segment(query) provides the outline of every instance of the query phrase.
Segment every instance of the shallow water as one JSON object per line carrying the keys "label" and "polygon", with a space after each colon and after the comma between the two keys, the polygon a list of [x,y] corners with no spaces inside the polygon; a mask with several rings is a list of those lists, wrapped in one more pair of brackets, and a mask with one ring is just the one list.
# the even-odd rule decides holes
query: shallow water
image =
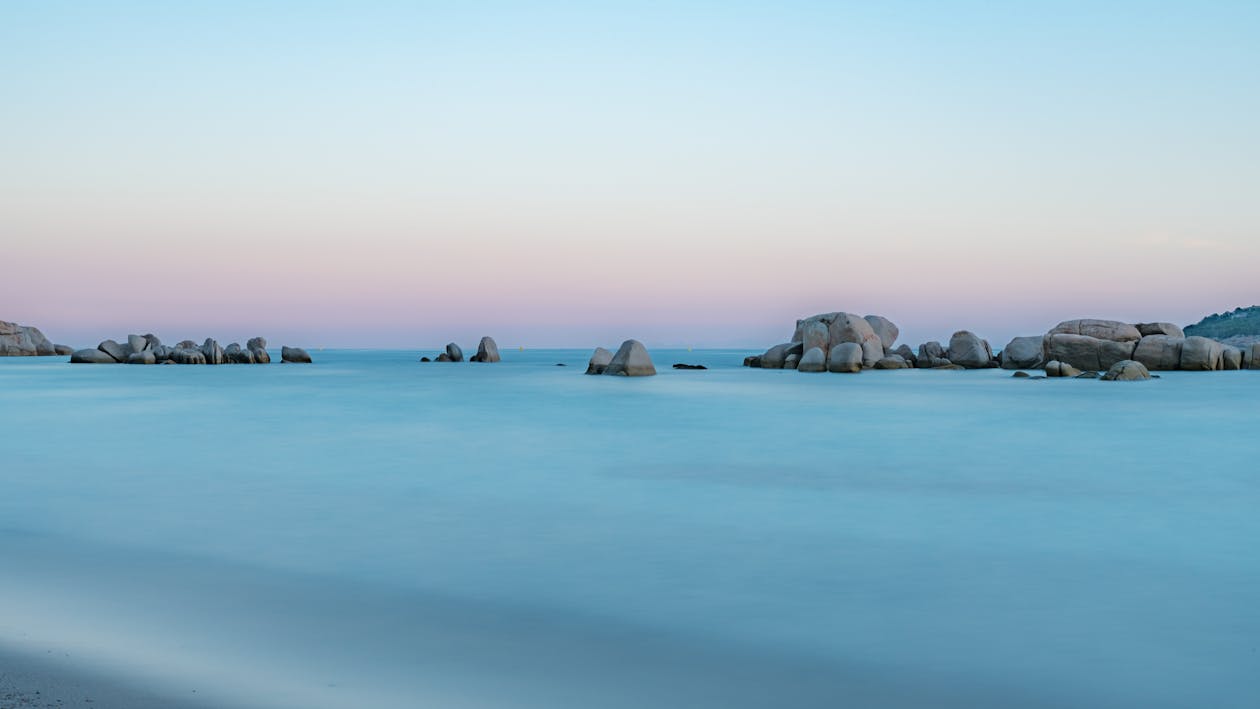
{"label": "shallow water", "polygon": [[[0,358],[0,644],[73,647],[85,663],[240,706],[468,706],[1251,707],[1260,693],[1260,515],[1259,372],[1169,373],[1149,383],[1010,379],[1009,372],[906,371],[832,375],[742,369],[743,352],[653,352],[662,375],[644,379],[583,376],[587,351],[509,351],[500,365],[417,363],[413,352],[316,351],[316,365],[189,367],[72,366],[58,359]],[[679,361],[708,363],[708,371],[671,371]]]}

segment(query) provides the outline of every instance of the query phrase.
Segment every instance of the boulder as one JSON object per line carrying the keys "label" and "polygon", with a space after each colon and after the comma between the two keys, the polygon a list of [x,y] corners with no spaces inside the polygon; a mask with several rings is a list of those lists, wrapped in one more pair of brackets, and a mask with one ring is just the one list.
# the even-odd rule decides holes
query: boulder
{"label": "boulder", "polygon": [[657,373],[645,346],[637,340],[629,339],[624,342],[613,356],[604,372],[605,375],[629,376],[651,376]]}
{"label": "boulder", "polygon": [[1026,372],[1022,371],[1015,371],[1012,375],[1013,378],[1031,378],[1031,375]]}
{"label": "boulder", "polygon": [[801,355],[792,353],[787,355],[784,361],[784,369],[797,369]]}
{"label": "boulder", "polygon": [[66,345],[60,344],[56,344],[54,347],[54,353],[57,355],[70,355],[75,352],[74,348]]}
{"label": "boulder", "polygon": [[1151,377],[1148,370],[1142,363],[1132,360],[1123,360],[1112,365],[1108,370],[1101,378],[1103,381],[1130,381],[1149,380]]}
{"label": "boulder", "polygon": [[205,357],[207,364],[215,365],[224,364],[226,360],[224,351],[215,340],[211,338],[207,338],[201,347],[199,348]]}
{"label": "boulder", "polygon": [[107,353],[98,349],[84,349],[76,351],[71,355],[70,363],[110,364],[119,362]]}
{"label": "boulder", "polygon": [[613,357],[613,353],[605,348],[597,347],[589,360],[588,367],[585,374],[594,375],[603,374]]}
{"label": "boulder", "polygon": [[859,344],[863,352],[863,366],[868,368],[873,366],[884,354],[883,342],[879,336],[865,319],[850,313],[837,313],[835,319],[829,324],[829,338],[832,348],[838,344],[847,342]]}
{"label": "boulder", "polygon": [[816,348],[823,352],[825,361],[825,356],[830,346],[830,333],[827,325],[818,320],[812,320],[803,323],[800,329],[800,340],[802,344],[802,354]]}
{"label": "boulder", "polygon": [[1013,338],[1002,350],[1001,366],[1006,369],[1031,369],[1040,367],[1044,361],[1043,342],[1043,336],[1022,336]]}
{"label": "boulder", "polygon": [[797,371],[802,372],[826,372],[827,356],[821,346],[816,346],[805,350],[798,363],[797,367]]}
{"label": "boulder", "polygon": [[176,345],[176,349],[198,349],[199,346],[194,342],[190,340],[185,340],[180,342]]}
{"label": "boulder", "polygon": [[886,352],[891,350],[899,334],[899,330],[896,325],[886,318],[876,315],[866,315],[864,318],[879,337],[882,345]]}
{"label": "boulder", "polygon": [[436,362],[450,362],[452,361],[450,357],[446,352],[442,352],[433,360]]}
{"label": "boulder", "polygon": [[111,357],[118,362],[125,362],[127,358],[128,354],[121,345],[114,340],[110,339],[102,342],[98,345],[98,349]]}
{"label": "boulder", "polygon": [[1188,371],[1214,371],[1222,369],[1223,349],[1221,343],[1205,337],[1191,336],[1186,338],[1183,344],[1180,363],[1180,369]]}
{"label": "boulder", "polygon": [[0,321],[0,356],[49,356],[57,354],[56,348],[38,328],[31,326],[25,326],[5,321]]}
{"label": "boulder", "polygon": [[929,368],[949,363],[946,351],[939,342],[934,341],[930,341],[920,345],[916,359],[916,366],[923,368]]}
{"label": "boulder", "polygon": [[267,341],[261,337],[255,337],[248,340],[245,348],[251,350],[260,350],[258,349],[266,350],[267,346]]}
{"label": "boulder", "polygon": [[1182,328],[1172,323],[1160,322],[1156,323],[1141,323],[1134,325],[1143,337],[1158,335],[1164,335],[1176,338],[1184,339],[1185,334]]}
{"label": "boulder", "polygon": [[430,358],[426,356],[422,356],[419,361],[423,363],[432,362],[431,358]]}
{"label": "boulder", "polygon": [[757,368],[761,368],[761,357],[755,355],[746,357],[743,361],[743,366],[748,367]]}
{"label": "boulder", "polygon": [[151,333],[148,333],[143,336],[147,343],[147,349],[151,350],[155,350],[163,345],[159,338]]}
{"label": "boulder", "polygon": [[946,356],[950,363],[970,369],[974,369],[990,367],[993,359],[993,355],[987,343],[973,333],[964,330],[956,332],[951,336],[949,348]]}
{"label": "boulder", "polygon": [[193,348],[185,348],[179,347],[169,354],[169,360],[177,364],[206,364],[206,360],[205,356],[199,349]]}
{"label": "boulder", "polygon": [[1062,322],[1054,328],[1049,331],[1048,335],[1063,334],[1080,335],[1097,339],[1115,341],[1138,341],[1143,336],[1135,326],[1118,321],[1095,319],[1076,319]]}
{"label": "boulder", "polygon": [[1100,368],[1099,359],[1099,349],[1103,340],[1089,336],[1065,333],[1052,333],[1047,336],[1046,361],[1059,361],[1080,369],[1096,370]]}
{"label": "boulder", "polygon": [[235,364],[252,364],[256,362],[251,351],[247,349],[243,349],[238,343],[230,343],[224,350],[224,355],[227,362]]}
{"label": "boulder", "polygon": [[150,349],[150,342],[143,336],[132,334],[127,335],[127,346],[129,347],[130,353],[139,353]]}
{"label": "boulder", "polygon": [[129,355],[127,361],[128,364],[156,364],[157,360],[153,351],[145,350],[144,351],[134,352]]}
{"label": "boulder", "polygon": [[303,348],[295,347],[282,346],[282,362],[291,363],[312,363],[311,357]]}
{"label": "boulder", "polygon": [[1137,343],[1133,341],[1121,341],[1101,340],[1098,351],[1099,369],[1108,369],[1113,365],[1119,362],[1132,360]]}
{"label": "boulder", "polygon": [[456,362],[462,362],[464,358],[461,348],[454,342],[446,344],[445,352],[448,357],[447,361]]}
{"label": "boulder", "polygon": [[947,362],[946,364],[938,365],[931,368],[937,370],[960,371],[965,371],[967,368],[963,366]]}
{"label": "boulder", "polygon": [[781,369],[787,356],[788,350],[791,346],[788,342],[780,345],[773,346],[760,356],[759,360],[761,368],[772,369]]}
{"label": "boulder", "polygon": [[903,357],[897,354],[889,354],[877,361],[873,369],[887,370],[896,369],[903,369],[911,367]]}
{"label": "boulder", "polygon": [[1249,369],[1260,369],[1260,343],[1254,343],[1251,347],[1249,361]]}
{"label": "boulder", "polygon": [[1132,359],[1144,365],[1149,371],[1172,371],[1180,368],[1182,350],[1185,338],[1164,334],[1151,334],[1143,337],[1138,343],[1133,354]]}
{"label": "boulder", "polygon": [[1228,371],[1233,371],[1242,369],[1242,350],[1236,347],[1229,345],[1222,345],[1222,369]]}
{"label": "boulder", "polygon": [[474,362],[485,362],[489,363],[501,361],[499,351],[496,343],[493,338],[486,336],[481,338],[476,354],[470,360]]}
{"label": "boulder", "polygon": [[912,367],[916,366],[917,358],[913,351],[908,345],[902,344],[892,351],[892,354],[896,354],[902,357],[906,361],[908,365]]}
{"label": "boulder", "polygon": [[862,371],[863,355],[862,346],[856,343],[847,342],[834,345],[830,350],[827,362],[827,371],[835,373],[854,373]]}
{"label": "boulder", "polygon": [[1081,371],[1069,364],[1060,362],[1056,360],[1050,360],[1045,367],[1045,372],[1047,377],[1075,377],[1081,374]]}

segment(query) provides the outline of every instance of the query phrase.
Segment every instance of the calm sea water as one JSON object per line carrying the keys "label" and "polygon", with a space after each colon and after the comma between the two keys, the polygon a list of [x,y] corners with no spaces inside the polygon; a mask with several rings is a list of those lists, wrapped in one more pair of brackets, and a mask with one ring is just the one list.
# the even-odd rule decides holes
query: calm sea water
{"label": "calm sea water", "polygon": [[[38,653],[54,647],[97,669],[231,707],[1255,707],[1260,696],[1260,372],[1171,373],[1147,383],[1012,380],[1007,372],[876,371],[846,377],[742,369],[743,352],[653,352],[661,376],[643,379],[582,376],[588,351],[510,351],[499,365],[419,363],[412,352],[323,351],[314,365],[190,367],[73,366],[53,358],[0,360],[0,643]],[[681,361],[708,364],[708,371],[669,370]]]}

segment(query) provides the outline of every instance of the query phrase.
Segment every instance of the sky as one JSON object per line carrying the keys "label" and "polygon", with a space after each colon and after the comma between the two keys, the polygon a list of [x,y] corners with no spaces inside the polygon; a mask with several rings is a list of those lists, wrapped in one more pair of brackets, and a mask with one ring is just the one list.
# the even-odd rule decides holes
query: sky
{"label": "sky", "polygon": [[790,336],[796,318],[836,310],[889,316],[912,346],[968,328],[998,344],[1078,316],[1191,323],[1206,314],[1259,302],[1260,230],[1260,2],[476,2],[75,2],[6,0],[0,14],[0,318],[38,326],[55,341],[81,346],[132,332],[154,332],[168,340],[267,336],[274,343],[336,347],[421,347],[494,335],[502,347],[612,346],[631,336],[653,346],[765,348]]}

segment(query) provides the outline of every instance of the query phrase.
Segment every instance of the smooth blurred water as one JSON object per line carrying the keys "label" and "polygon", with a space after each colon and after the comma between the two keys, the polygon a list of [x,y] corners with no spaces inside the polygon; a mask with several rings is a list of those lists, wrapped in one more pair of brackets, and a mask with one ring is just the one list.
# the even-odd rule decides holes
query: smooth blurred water
{"label": "smooth blurred water", "polygon": [[[1260,478],[1257,474],[1260,372],[1172,373],[1145,383],[1011,379],[1009,371],[905,371],[836,375],[742,369],[743,352],[653,351],[660,376],[640,379],[583,376],[587,351],[509,351],[499,365],[420,363],[412,352],[323,351],[311,366],[90,366],[50,359],[0,358],[0,643],[30,647],[53,642],[78,647],[85,661],[149,682],[196,683],[218,704],[270,706],[965,707],[1254,707],[1260,694]],[[672,362],[705,363],[708,371],[674,371]]]}

